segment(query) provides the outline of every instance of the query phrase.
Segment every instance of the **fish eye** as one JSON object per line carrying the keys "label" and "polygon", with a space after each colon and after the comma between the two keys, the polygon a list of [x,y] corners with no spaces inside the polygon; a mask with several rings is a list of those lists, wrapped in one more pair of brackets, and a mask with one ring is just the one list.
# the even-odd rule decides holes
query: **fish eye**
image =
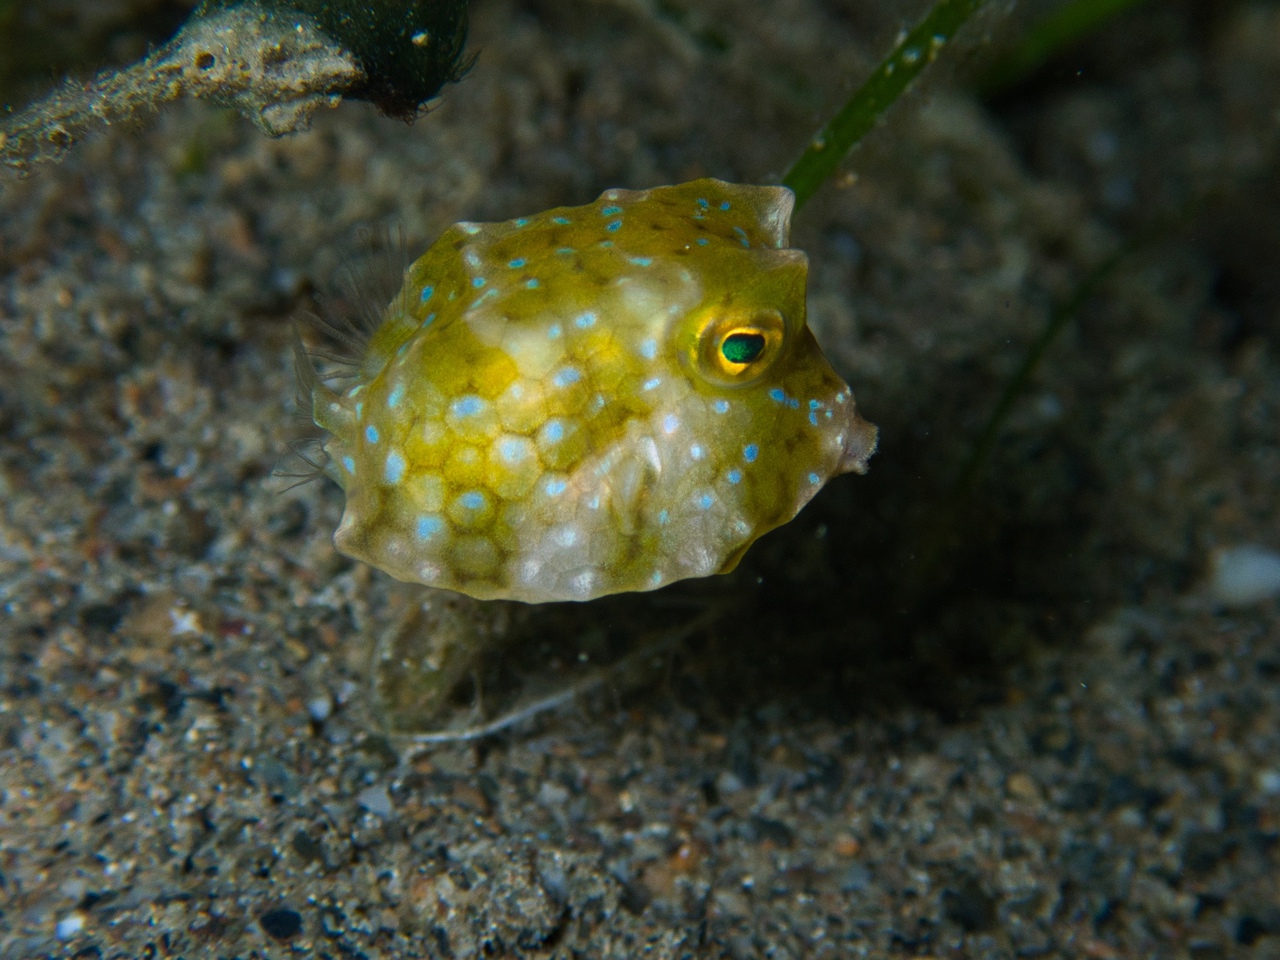
{"label": "fish eye", "polygon": [[766,341],[764,335],[754,331],[735,331],[724,338],[721,347],[721,353],[725,360],[734,364],[748,364],[754,362],[765,349]]}
{"label": "fish eye", "polygon": [[785,336],[785,323],[778,311],[762,311],[748,316],[734,315],[716,317],[707,322],[700,333],[696,359],[699,371],[710,380],[724,386],[740,385],[752,382],[769,369],[780,354]]}

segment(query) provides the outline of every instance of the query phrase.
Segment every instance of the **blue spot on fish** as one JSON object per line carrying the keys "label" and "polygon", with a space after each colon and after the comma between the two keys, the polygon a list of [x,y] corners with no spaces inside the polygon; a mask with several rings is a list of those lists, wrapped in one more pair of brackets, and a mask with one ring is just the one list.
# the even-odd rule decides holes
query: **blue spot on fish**
{"label": "blue spot on fish", "polygon": [[730,484],[739,484],[742,478],[742,473],[738,468],[733,468],[726,473],[726,478]]}
{"label": "blue spot on fish", "polygon": [[783,389],[775,386],[768,391],[768,396],[777,403],[786,403],[786,395]]}
{"label": "blue spot on fish", "polygon": [[397,407],[403,398],[405,390],[404,384],[397,384],[397,386],[392,390],[387,399],[387,407],[393,409]]}
{"label": "blue spot on fish", "polygon": [[379,432],[375,426],[371,425],[366,427],[365,434],[366,440],[371,444],[376,444],[379,440]]}
{"label": "blue spot on fish", "polygon": [[472,281],[472,286],[476,288],[480,288],[485,286],[487,282],[486,278],[482,277],[475,277]]}
{"label": "blue spot on fish", "polygon": [[424,319],[421,325],[422,328],[425,328],[432,324],[436,318],[437,314],[434,312],[432,312]]}
{"label": "blue spot on fish", "polygon": [[705,246],[709,244],[709,239],[705,237],[699,237],[696,242],[700,246]]}
{"label": "blue spot on fish", "polygon": [[653,261],[651,257],[629,257],[629,262],[637,266],[643,267],[647,267],[651,265]]}
{"label": "blue spot on fish", "polygon": [[642,390],[647,392],[659,386],[662,381],[660,377],[654,377],[645,382],[642,386]]}
{"label": "blue spot on fish", "polygon": [[587,329],[593,326],[597,320],[597,315],[592,311],[588,311],[576,317],[574,322],[577,327],[581,329]]}
{"label": "blue spot on fish", "polygon": [[477,395],[471,394],[455,400],[452,405],[452,410],[455,416],[462,417],[468,417],[480,414],[487,406],[486,401]]}
{"label": "blue spot on fish", "polygon": [[432,515],[425,515],[418,518],[416,526],[416,532],[419,539],[423,540],[427,540],[443,529],[443,522],[438,516]]}
{"label": "blue spot on fish", "polygon": [[750,246],[750,242],[745,231],[740,227],[736,226],[732,228],[744,247],[749,248]]}
{"label": "blue spot on fish", "polygon": [[620,228],[622,224],[622,220],[615,220],[606,225],[606,229],[610,232],[616,232]]}
{"label": "blue spot on fish", "polygon": [[429,285],[423,288],[420,297],[421,302],[425,302],[431,298],[435,291],[433,286]]}
{"label": "blue spot on fish", "polygon": [[552,218],[552,223],[559,225],[568,225],[572,222],[569,218],[561,216],[556,217]]}
{"label": "blue spot on fish", "polygon": [[728,211],[731,207],[730,201],[723,201],[719,206],[720,211]]}
{"label": "blue spot on fish", "polygon": [[566,488],[566,484],[563,479],[555,478],[548,481],[545,486],[545,492],[550,496],[557,496],[564,492]]}
{"label": "blue spot on fish", "polygon": [[759,453],[759,446],[753,443],[746,446],[743,451],[743,455],[746,462],[751,463],[755,462],[757,460]]}
{"label": "blue spot on fish", "polygon": [[342,463],[344,467],[349,474],[354,474],[355,470],[355,460],[350,456],[344,456],[342,459]]}
{"label": "blue spot on fish", "polygon": [[500,454],[507,463],[519,463],[528,457],[529,451],[526,440],[514,438],[504,438],[500,443],[499,448]]}
{"label": "blue spot on fish", "polygon": [[548,442],[553,443],[559,442],[564,436],[564,427],[562,421],[555,419],[551,419],[545,424],[543,430],[544,437]]}
{"label": "blue spot on fish", "polygon": [[406,464],[403,456],[399,453],[394,451],[388,454],[385,463],[385,479],[390,484],[398,484],[403,478],[405,472]]}
{"label": "blue spot on fish", "polygon": [[669,511],[663,508],[658,515],[658,524],[665,525],[669,523]]}
{"label": "blue spot on fish", "polygon": [[821,479],[819,475],[811,472],[808,476],[808,480],[810,484],[817,485],[821,483]]}
{"label": "blue spot on fish", "polygon": [[639,349],[640,355],[645,359],[651,360],[656,357],[657,349],[657,341],[651,337],[641,342]]}
{"label": "blue spot on fish", "polygon": [[703,493],[698,499],[698,506],[704,510],[709,510],[714,503],[714,497],[708,493]]}
{"label": "blue spot on fish", "polygon": [[622,212],[622,208],[619,206],[614,205],[603,208],[600,212],[601,215],[607,217],[616,215]]}
{"label": "blue spot on fish", "polygon": [[518,257],[509,261],[508,266],[513,269],[518,269],[526,265],[526,259],[522,257]]}
{"label": "blue spot on fish", "polygon": [[479,491],[472,490],[465,492],[459,496],[459,502],[465,509],[475,511],[483,509],[486,505],[487,499],[484,493]]}
{"label": "blue spot on fish", "polygon": [[531,289],[537,289],[540,285],[540,281],[535,278],[531,278],[525,282],[526,288]]}
{"label": "blue spot on fish", "polygon": [[713,405],[714,411],[719,414],[724,414],[728,412],[730,405],[728,401],[722,399],[714,401]]}
{"label": "blue spot on fish", "polygon": [[559,388],[563,388],[571,385],[577,382],[581,379],[581,372],[577,369],[573,367],[564,367],[557,372],[553,378],[553,384]]}

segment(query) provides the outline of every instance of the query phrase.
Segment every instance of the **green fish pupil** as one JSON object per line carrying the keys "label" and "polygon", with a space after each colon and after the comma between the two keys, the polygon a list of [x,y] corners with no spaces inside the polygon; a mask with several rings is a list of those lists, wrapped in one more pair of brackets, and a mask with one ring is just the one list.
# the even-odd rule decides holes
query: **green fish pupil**
{"label": "green fish pupil", "polygon": [[721,348],[722,354],[727,361],[736,364],[749,364],[759,357],[765,346],[766,342],[764,335],[756,333],[734,333],[725,338]]}

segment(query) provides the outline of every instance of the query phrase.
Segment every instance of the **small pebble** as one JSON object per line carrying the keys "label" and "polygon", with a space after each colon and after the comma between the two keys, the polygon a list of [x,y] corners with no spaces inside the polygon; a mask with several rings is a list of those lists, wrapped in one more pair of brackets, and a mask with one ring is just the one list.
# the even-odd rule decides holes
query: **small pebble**
{"label": "small pebble", "polygon": [[540,804],[549,809],[557,809],[562,807],[570,801],[570,794],[566,787],[549,782],[544,782],[540,787],[538,793],[538,800]]}
{"label": "small pebble", "polygon": [[856,839],[847,835],[842,835],[836,838],[835,847],[835,851],[839,856],[846,857],[854,857],[858,855],[861,850],[861,843]]}
{"label": "small pebble", "polygon": [[1259,604],[1280,596],[1280,553],[1255,545],[1248,544],[1216,551],[1211,559],[1209,589],[1215,599],[1227,606],[1242,607]]}
{"label": "small pebble", "polygon": [[853,864],[845,873],[841,881],[841,890],[845,892],[860,892],[869,888],[873,881],[873,876],[869,868],[862,864]]}
{"label": "small pebble", "polygon": [[1026,774],[1019,772],[1009,776],[1006,781],[1006,789],[1009,795],[1025,801],[1035,801],[1041,799],[1041,794],[1039,788],[1032,778]]}
{"label": "small pebble", "polygon": [[55,932],[58,939],[63,940],[71,939],[81,932],[85,924],[85,919],[83,914],[77,911],[58,921],[56,925]]}
{"label": "small pebble", "polygon": [[362,809],[384,818],[390,817],[393,811],[392,801],[385,785],[379,785],[366,788],[359,793],[356,798],[357,802]]}
{"label": "small pebble", "polygon": [[743,789],[744,785],[741,779],[730,771],[723,771],[718,777],[716,781],[716,788],[722,794],[733,794]]}
{"label": "small pebble", "polygon": [[296,911],[285,907],[268,911],[260,916],[261,927],[268,935],[277,940],[287,940],[297,935],[301,928],[301,915]]}

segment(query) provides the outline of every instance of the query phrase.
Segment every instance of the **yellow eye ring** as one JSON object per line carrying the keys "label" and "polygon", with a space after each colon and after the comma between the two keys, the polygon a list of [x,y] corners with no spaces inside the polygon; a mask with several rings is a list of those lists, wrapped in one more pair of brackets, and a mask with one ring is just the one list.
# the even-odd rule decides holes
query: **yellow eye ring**
{"label": "yellow eye ring", "polygon": [[753,313],[746,317],[739,315],[719,316],[706,323],[698,337],[696,352],[696,368],[709,380],[719,385],[735,386],[753,382],[774,364],[781,352],[786,332],[785,323],[778,311],[768,310]]}

